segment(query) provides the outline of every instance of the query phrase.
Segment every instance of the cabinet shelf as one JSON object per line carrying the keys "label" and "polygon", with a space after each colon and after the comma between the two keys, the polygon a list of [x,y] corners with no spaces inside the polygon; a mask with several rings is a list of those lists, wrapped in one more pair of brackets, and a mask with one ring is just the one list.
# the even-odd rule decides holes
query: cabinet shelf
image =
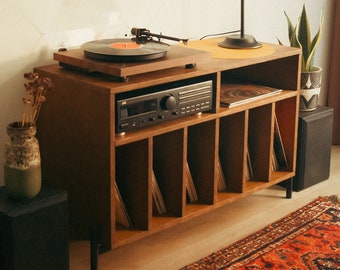
{"label": "cabinet shelf", "polygon": [[[70,239],[88,239],[90,227],[94,225],[100,228],[100,240],[104,250],[127,244],[218,208],[260,190],[290,179],[295,175],[297,138],[300,56],[299,49],[273,45],[274,53],[264,57],[230,60],[212,59],[202,63],[194,69],[175,68],[131,76],[128,82],[113,81],[102,75],[82,73],[70,70],[60,70],[58,65],[35,68],[37,72],[56,81],[56,91],[51,92],[40,114],[38,134],[41,150],[44,179],[48,184],[68,190],[70,205]],[[213,81],[212,107],[210,111],[174,119],[122,134],[115,134],[115,110],[117,97],[148,91],[152,93],[178,82],[194,83],[207,78]],[[260,84],[283,89],[281,93],[230,108],[220,106],[221,84],[236,79],[246,82]],[[285,152],[287,168],[273,169],[275,120],[280,128],[280,138]],[[122,202],[130,222],[129,226],[120,225],[117,208]],[[121,201],[115,201],[119,190]]]}
{"label": "cabinet shelf", "polygon": [[195,125],[195,124],[211,120],[216,118],[216,114],[205,112],[201,114],[188,116],[184,118],[176,119],[165,122],[151,127],[147,127],[140,130],[134,131],[129,132],[124,134],[115,134],[115,142],[116,146],[124,145],[137,140],[159,135],[186,127],[186,126]]}

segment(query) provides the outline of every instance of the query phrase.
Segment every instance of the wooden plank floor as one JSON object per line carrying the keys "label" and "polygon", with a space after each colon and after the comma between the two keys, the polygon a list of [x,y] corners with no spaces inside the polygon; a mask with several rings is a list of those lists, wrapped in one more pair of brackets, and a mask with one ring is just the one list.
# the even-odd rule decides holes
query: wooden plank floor
{"label": "wooden plank floor", "polygon": [[[340,146],[332,146],[331,174],[329,179],[302,191],[293,193],[293,199],[285,199],[285,190],[277,186],[256,193],[248,197],[239,200],[214,211],[141,240],[99,255],[99,270],[124,269],[153,269],[171,270],[180,268],[236,241],[252,233],[308,203],[317,197],[336,194],[340,197]],[[88,242],[70,242],[70,270],[83,270],[90,269],[90,255]]]}

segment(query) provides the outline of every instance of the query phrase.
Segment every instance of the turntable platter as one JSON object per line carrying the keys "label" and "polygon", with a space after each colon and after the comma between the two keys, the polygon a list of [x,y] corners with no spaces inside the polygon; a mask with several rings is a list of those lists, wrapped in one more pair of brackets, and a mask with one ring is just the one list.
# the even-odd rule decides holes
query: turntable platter
{"label": "turntable platter", "polygon": [[162,57],[166,55],[169,45],[161,42],[153,41],[149,41],[144,44],[138,44],[132,39],[103,39],[101,40],[97,40],[84,43],[81,47],[84,51],[84,54],[88,57],[96,60],[107,61],[120,61],[129,62],[149,60],[157,59]]}

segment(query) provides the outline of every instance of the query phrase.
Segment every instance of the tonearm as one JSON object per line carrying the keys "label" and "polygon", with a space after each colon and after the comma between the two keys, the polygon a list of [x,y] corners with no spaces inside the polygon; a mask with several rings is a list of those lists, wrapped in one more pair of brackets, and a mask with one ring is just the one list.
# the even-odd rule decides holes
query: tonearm
{"label": "tonearm", "polygon": [[174,37],[162,35],[163,34],[156,34],[152,33],[148,30],[144,28],[132,28],[131,30],[131,34],[135,36],[136,42],[136,43],[141,44],[143,44],[153,39],[151,38],[154,37],[158,38],[159,41],[161,38],[175,41],[182,42],[185,44],[189,43],[188,42],[188,39],[182,39]]}

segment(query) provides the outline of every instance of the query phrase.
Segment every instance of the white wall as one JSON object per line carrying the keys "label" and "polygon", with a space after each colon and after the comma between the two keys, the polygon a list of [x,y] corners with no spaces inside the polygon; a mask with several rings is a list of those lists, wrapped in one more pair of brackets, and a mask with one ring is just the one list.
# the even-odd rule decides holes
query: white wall
{"label": "white wall", "polygon": [[[74,48],[87,41],[104,38],[120,38],[129,33],[132,27],[144,27],[155,33],[161,32],[166,35],[193,39],[197,39],[207,34],[216,33],[239,29],[240,0],[98,0],[0,0],[0,94],[0,186],[3,185],[3,145],[8,138],[6,132],[7,123],[20,119],[24,89],[23,73],[31,71],[33,67],[53,63],[52,53],[60,47]],[[325,14],[325,21],[323,37],[317,52],[315,63],[325,69],[324,82],[327,83],[329,41],[331,43],[331,25],[333,0],[263,0],[253,1],[247,0],[245,4],[245,33],[254,35],[258,41],[277,43],[276,36],[288,45],[286,21],[283,12],[287,11],[293,21],[297,18],[305,1],[314,33],[319,21],[320,11],[323,7]],[[326,84],[321,102],[325,105],[327,84]]]}

